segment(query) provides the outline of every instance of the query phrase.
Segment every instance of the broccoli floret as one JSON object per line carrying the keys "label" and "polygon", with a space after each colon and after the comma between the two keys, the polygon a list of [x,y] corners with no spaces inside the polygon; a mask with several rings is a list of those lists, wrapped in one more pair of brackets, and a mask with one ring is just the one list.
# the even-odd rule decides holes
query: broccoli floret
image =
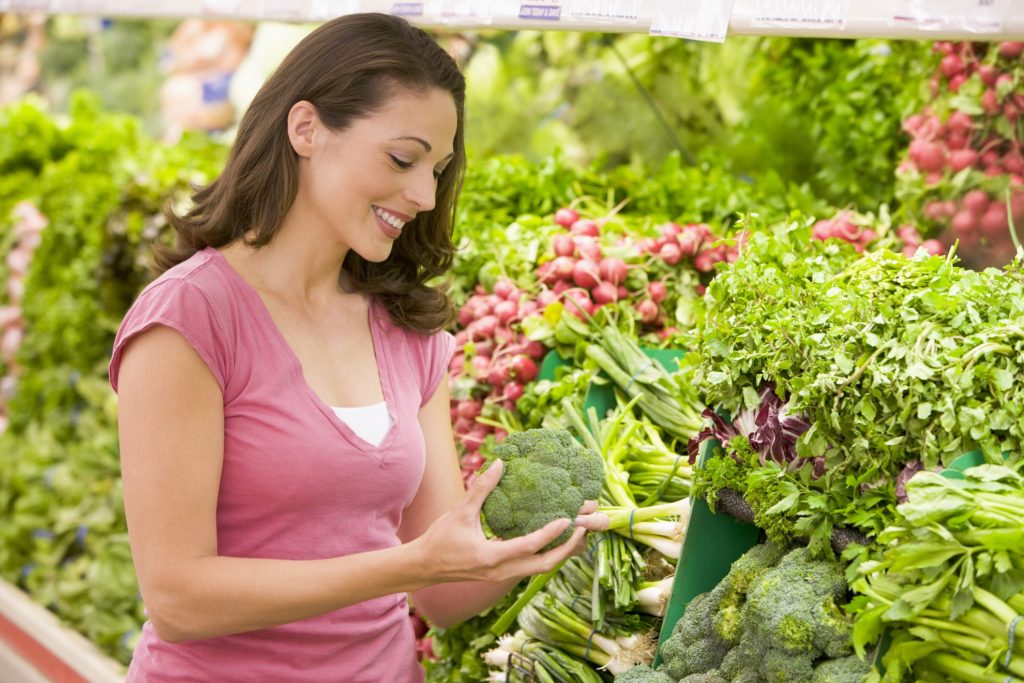
{"label": "broccoli floret", "polygon": [[555,429],[532,429],[509,435],[504,442],[493,449],[491,458],[504,460],[504,468],[500,482],[484,502],[483,511],[487,524],[495,534],[503,538],[512,538],[528,534],[559,518],[569,518],[570,526],[545,549],[557,546],[570,538],[575,528],[574,520],[584,501],[598,498],[605,478],[601,455],[578,444],[567,430]]}
{"label": "broccoli floret", "polygon": [[744,638],[725,655],[718,670],[723,677],[735,683],[738,680],[757,681],[761,678],[758,671],[767,648],[760,638],[748,636]]}
{"label": "broccoli floret", "polygon": [[814,659],[811,654],[795,654],[782,649],[770,648],[765,652],[759,667],[761,674],[768,683],[810,683],[814,673],[813,663]]}
{"label": "broccoli floret", "polygon": [[870,663],[862,660],[854,654],[842,658],[829,660],[821,663],[815,668],[812,683],[860,683],[870,674],[872,667]]}
{"label": "broccoli floret", "polygon": [[680,680],[679,683],[730,683],[726,679],[721,676],[718,671],[714,670],[704,673],[692,674]]}
{"label": "broccoli floret", "polygon": [[638,665],[620,674],[616,675],[614,679],[615,683],[676,683],[676,679],[671,678],[666,674],[662,672],[653,670],[649,665]]}
{"label": "broccoli floret", "polygon": [[661,655],[663,663],[663,670],[676,680],[697,673],[703,673],[717,668],[728,651],[729,645],[718,636],[713,627],[720,600],[725,591],[721,584],[713,590],[699,595],[692,599],[681,618],[676,623],[670,636],[661,646]]}
{"label": "broccoli floret", "polygon": [[835,603],[844,598],[847,588],[842,568],[836,562],[812,559],[807,548],[799,548],[790,552],[751,585],[743,612],[749,628],[760,632],[775,647],[780,647],[792,653],[808,653],[814,658],[823,653],[832,658],[846,655],[851,652],[850,624]]}

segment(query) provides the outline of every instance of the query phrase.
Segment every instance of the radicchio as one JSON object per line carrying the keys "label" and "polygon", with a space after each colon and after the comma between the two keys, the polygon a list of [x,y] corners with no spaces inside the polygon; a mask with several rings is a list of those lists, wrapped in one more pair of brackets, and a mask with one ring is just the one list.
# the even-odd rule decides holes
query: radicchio
{"label": "radicchio", "polygon": [[[804,459],[796,456],[796,442],[798,437],[810,428],[810,423],[801,417],[787,414],[788,405],[777,396],[774,383],[765,383],[760,390],[760,405],[755,409],[741,410],[731,424],[709,408],[704,411],[703,416],[711,420],[711,426],[703,430],[688,442],[689,464],[695,464],[702,443],[708,439],[716,439],[725,444],[737,436],[746,436],[763,465],[770,460],[794,470],[804,464]],[[816,475],[819,468],[816,463]]]}

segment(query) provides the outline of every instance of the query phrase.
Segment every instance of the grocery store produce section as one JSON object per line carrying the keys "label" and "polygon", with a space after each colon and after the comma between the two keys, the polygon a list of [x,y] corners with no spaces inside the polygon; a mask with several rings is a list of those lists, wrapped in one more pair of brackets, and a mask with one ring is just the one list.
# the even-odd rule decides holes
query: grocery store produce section
{"label": "grocery store produce section", "polygon": [[[471,482],[494,456],[525,446],[527,430],[565,430],[575,451],[599,458],[598,498],[612,525],[560,568],[522,582],[500,605],[450,629],[434,628],[410,611],[428,681],[685,682],[1024,681],[1024,143],[1024,42],[1001,39],[915,41],[749,38],[704,45],[627,34],[600,46],[599,36],[494,32],[468,41],[470,167],[458,209],[458,253],[448,284],[458,314],[450,369],[451,413],[464,479]],[[224,138],[189,131],[168,143],[136,114],[118,112],[105,94],[78,91],[60,113],[34,94],[0,107],[0,544],[0,578],[89,640],[114,671],[128,663],[144,617],[128,546],[118,465],[117,400],[105,379],[113,334],[134,297],[150,279],[149,243],[172,238],[161,207],[187,202],[190,187],[215,177],[227,153]],[[633,81],[661,103],[621,100],[656,123],[638,132],[623,123],[607,95],[631,92]],[[474,77],[494,110],[528,117],[525,132],[473,119]],[[540,54],[552,64],[547,79],[575,99],[552,102],[535,75]],[[661,151],[654,159],[633,155],[634,144]],[[680,87],[687,88],[685,104],[665,105]]]}

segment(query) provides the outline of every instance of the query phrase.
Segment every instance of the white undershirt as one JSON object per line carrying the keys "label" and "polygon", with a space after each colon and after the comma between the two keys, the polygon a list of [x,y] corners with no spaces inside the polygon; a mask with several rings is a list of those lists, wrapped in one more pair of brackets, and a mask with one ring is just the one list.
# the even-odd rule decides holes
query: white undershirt
{"label": "white undershirt", "polygon": [[387,409],[386,402],[382,401],[371,405],[355,407],[331,407],[339,419],[345,423],[363,440],[375,446],[379,446],[393,425],[393,421]]}

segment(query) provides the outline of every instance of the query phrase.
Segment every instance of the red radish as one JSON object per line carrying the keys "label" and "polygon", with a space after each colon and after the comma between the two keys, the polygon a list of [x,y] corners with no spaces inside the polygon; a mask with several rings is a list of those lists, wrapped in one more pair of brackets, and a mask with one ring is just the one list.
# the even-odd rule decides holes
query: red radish
{"label": "red radish", "polygon": [[951,226],[956,234],[961,235],[972,232],[977,228],[977,216],[967,210],[962,210],[952,217]]}
{"label": "red radish", "polygon": [[1002,57],[1009,59],[1017,59],[1024,51],[1024,42],[1014,41],[1007,41],[999,44],[999,52]]}
{"label": "red radish", "polygon": [[595,262],[585,259],[581,259],[575,263],[572,277],[572,281],[578,286],[588,288],[594,287],[600,280],[599,268]]}
{"label": "red radish", "polygon": [[998,202],[992,202],[980,219],[979,224],[982,231],[991,236],[1000,235],[1008,230],[1008,216],[1005,204]]}
{"label": "red radish", "polygon": [[506,300],[501,302],[495,306],[494,314],[498,319],[501,324],[506,324],[515,318],[519,311],[519,307],[515,302]]}
{"label": "red radish", "polygon": [[456,353],[449,362],[448,371],[454,375],[458,375],[462,373],[464,369],[465,360],[463,355],[459,353]]}
{"label": "red radish", "polygon": [[476,339],[485,339],[492,338],[500,322],[496,316],[492,315],[487,315],[480,318],[470,325],[468,329],[471,338]]}
{"label": "red radish", "polygon": [[836,236],[834,229],[834,222],[829,220],[819,220],[814,225],[812,229],[812,238],[823,241]]}
{"label": "red radish", "polygon": [[835,236],[848,241],[854,241],[860,238],[861,232],[861,228],[856,225],[844,217],[837,217],[833,228]]}
{"label": "red radish", "polygon": [[526,342],[524,351],[529,357],[536,361],[543,359],[547,352],[547,349],[542,342],[535,340],[530,340]]}
{"label": "red radish", "polygon": [[969,140],[969,135],[967,132],[955,131],[950,131],[946,138],[946,145],[949,150],[960,150],[968,147]]}
{"label": "red radish", "polygon": [[992,177],[997,177],[1003,175],[1003,170],[999,164],[995,164],[985,167],[983,172],[985,176]]}
{"label": "red radish", "polygon": [[469,417],[463,417],[459,416],[453,423],[453,431],[457,434],[465,434],[469,432],[474,425],[474,420],[475,416]]}
{"label": "red radish", "polygon": [[949,78],[962,73],[964,69],[964,64],[962,59],[956,54],[949,54],[942,59],[939,68],[942,74]]}
{"label": "red radish", "polygon": [[625,286],[620,284],[617,288],[617,294],[619,299],[624,299],[630,297],[630,292]]}
{"label": "red radish", "polygon": [[939,170],[928,172],[925,176],[925,181],[926,185],[937,185],[942,181],[943,177],[943,173]]}
{"label": "red radish", "polygon": [[600,229],[595,221],[588,219],[579,219],[572,224],[570,228],[570,233],[577,235],[585,235],[593,237],[598,237],[600,234]]}
{"label": "red radish", "polygon": [[499,443],[503,441],[508,436],[508,432],[506,430],[499,428],[495,428],[493,432],[495,438]]}
{"label": "red radish", "polygon": [[459,402],[456,410],[459,418],[463,418],[467,420],[474,420],[482,412],[482,401],[476,400],[464,400]]}
{"label": "red radish", "polygon": [[565,233],[558,233],[553,239],[553,249],[556,256],[573,256],[575,249],[575,244],[571,236]]}
{"label": "red radish", "polygon": [[975,189],[966,193],[963,198],[963,207],[976,216],[979,216],[985,212],[989,204],[989,199],[987,195],[984,191]]}
{"label": "red radish", "polygon": [[527,300],[519,304],[517,315],[521,320],[537,312],[539,308],[539,302]]}
{"label": "red radish", "polygon": [[934,239],[929,239],[922,243],[922,247],[932,256],[939,256],[945,254],[946,252],[945,246],[938,240]]}
{"label": "red radish", "polygon": [[676,265],[681,261],[683,253],[678,243],[670,242],[667,243],[661,248],[660,253],[661,258],[669,265]]}
{"label": "red radish", "polygon": [[510,280],[506,278],[499,278],[496,282],[493,290],[495,295],[506,300],[513,298],[513,295],[517,294],[517,290],[514,283]]}
{"label": "red radish", "polygon": [[567,208],[561,208],[556,211],[554,220],[559,225],[567,228],[573,225],[580,218],[579,214],[575,210],[565,207]]}
{"label": "red radish", "polygon": [[911,135],[916,137],[918,131],[923,122],[924,118],[923,114],[913,114],[904,119],[902,126],[903,130]]}
{"label": "red radish", "polygon": [[907,257],[910,258],[914,257],[920,245],[914,244],[909,244],[909,243],[904,246],[902,250],[902,254]]}
{"label": "red radish", "polygon": [[649,238],[643,238],[639,243],[639,248],[641,252],[655,254],[660,248],[660,246],[656,240],[648,237]]}
{"label": "red radish", "polygon": [[495,346],[494,341],[490,339],[486,339],[473,342],[471,349],[474,354],[478,356],[488,357],[492,356]]}
{"label": "red radish", "polygon": [[608,257],[601,260],[599,266],[600,277],[605,280],[615,285],[617,285],[625,281],[628,272],[626,263],[623,259],[616,257]]}
{"label": "red radish", "polygon": [[999,73],[997,68],[992,65],[981,65],[978,69],[978,73],[983,83],[987,86],[993,86]]}
{"label": "red radish", "polygon": [[536,269],[535,274],[540,282],[546,285],[554,284],[559,279],[555,273],[553,261],[548,261],[539,265]]}
{"label": "red radish", "polygon": [[981,163],[985,166],[990,166],[998,164],[1000,159],[999,153],[994,149],[989,149],[981,155]]}
{"label": "red radish", "polygon": [[1021,117],[1021,110],[1015,102],[1006,102],[1003,106],[1003,114],[1007,121],[1014,123]]}
{"label": "red radish", "polygon": [[925,171],[940,171],[945,162],[945,156],[944,151],[940,145],[920,139],[911,142],[910,149],[911,157],[915,160],[919,168]]}
{"label": "red radish", "polygon": [[953,111],[949,117],[946,124],[951,131],[966,133],[970,132],[973,126],[973,123],[970,115],[962,111]]}
{"label": "red radish", "polygon": [[911,244],[915,245],[921,243],[920,235],[917,229],[914,225],[906,224],[899,227],[896,232],[898,237],[907,244]]}
{"label": "red radish", "polygon": [[967,80],[968,76],[964,73],[958,73],[950,78],[948,86],[949,91],[955,93],[959,91],[959,90]]}
{"label": "red radish", "polygon": [[997,77],[996,81],[996,85],[997,91],[1001,88],[1008,89],[1012,86],[1014,78],[1011,74],[1007,73],[1002,73]]}
{"label": "red radish", "polygon": [[553,274],[557,280],[568,280],[572,278],[576,263],[572,257],[566,256],[559,256],[554,259],[553,264]]}
{"label": "red radish", "polygon": [[938,221],[948,216],[946,215],[944,203],[939,201],[931,201],[924,205],[923,210],[925,217],[933,221]]}
{"label": "red radish", "polygon": [[592,288],[592,294],[593,300],[598,304],[604,304],[613,303],[619,299],[618,288],[612,283],[602,281]]}
{"label": "red radish", "polygon": [[673,222],[671,222],[666,224],[659,226],[658,231],[662,238],[671,239],[680,234],[683,230],[682,226]]}
{"label": "red radish", "polygon": [[714,270],[714,264],[723,260],[722,255],[715,249],[705,249],[694,258],[694,268],[700,272],[710,272]]}
{"label": "red radish", "polygon": [[488,383],[495,387],[500,387],[507,383],[510,377],[510,368],[507,362],[497,361],[491,368],[487,376]]}
{"label": "red radish", "polygon": [[536,301],[539,307],[543,307],[545,308],[549,305],[557,301],[558,294],[549,289],[543,289],[537,296]]}
{"label": "red radish", "polygon": [[667,295],[667,287],[664,282],[657,280],[649,282],[648,287],[648,291],[652,300],[656,303],[663,302]]}
{"label": "red radish", "polygon": [[566,301],[565,307],[580,319],[584,319],[586,315],[592,315],[595,309],[594,304],[586,290],[578,288],[573,288],[566,291],[565,296],[572,299],[572,302]]}
{"label": "red radish", "polygon": [[1003,169],[1012,174],[1024,174],[1024,156],[1018,151],[1012,151],[1003,156],[1001,164]]}
{"label": "red radish", "polygon": [[679,247],[683,255],[688,257],[692,257],[698,253],[704,239],[702,232],[694,226],[689,226],[678,236],[677,241]]}
{"label": "red radish", "polygon": [[979,158],[978,154],[974,149],[959,149],[953,152],[949,156],[949,162],[950,166],[955,173],[964,169],[973,167],[977,162]]}
{"label": "red radish", "polygon": [[658,305],[653,301],[649,299],[644,299],[637,304],[636,308],[642,322],[646,324],[652,324],[657,320],[659,313]]}
{"label": "red radish", "polygon": [[515,379],[523,383],[527,383],[532,381],[537,377],[538,369],[534,361],[529,357],[525,355],[518,355],[513,357],[510,362],[512,375]]}
{"label": "red radish", "polygon": [[471,357],[470,362],[470,373],[473,378],[480,379],[486,377],[490,369],[490,359],[485,356],[476,355]]}
{"label": "red radish", "polygon": [[573,287],[571,280],[559,280],[553,287],[553,292],[557,295],[561,295]]}
{"label": "red radish", "polygon": [[982,106],[985,112],[990,115],[996,114],[1000,110],[998,99],[995,90],[991,88],[987,88],[982,95],[981,100]]}
{"label": "red radish", "polygon": [[600,244],[595,240],[587,238],[588,239],[577,239],[576,244],[577,249],[581,257],[596,263],[600,261],[602,257],[602,250]]}

